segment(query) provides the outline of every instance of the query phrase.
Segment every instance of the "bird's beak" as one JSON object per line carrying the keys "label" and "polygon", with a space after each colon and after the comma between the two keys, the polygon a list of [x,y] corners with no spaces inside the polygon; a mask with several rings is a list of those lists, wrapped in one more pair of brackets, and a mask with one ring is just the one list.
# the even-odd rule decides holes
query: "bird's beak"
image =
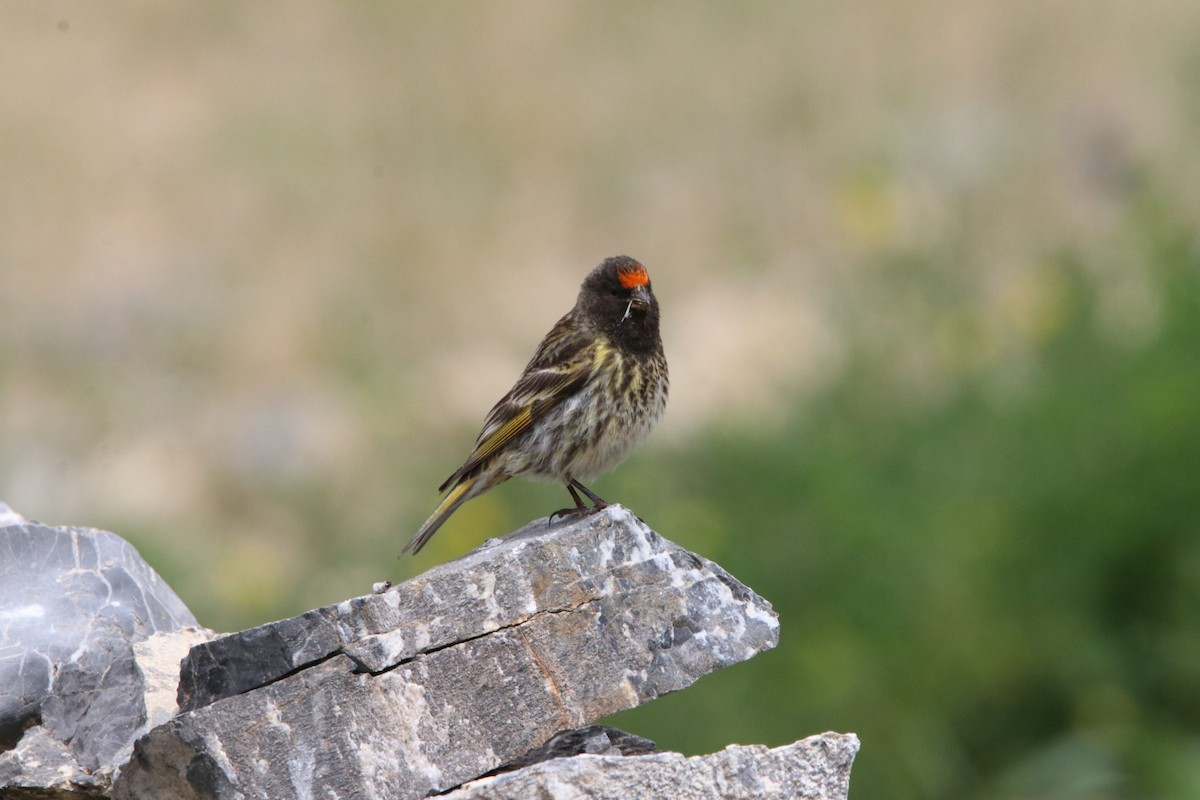
{"label": "bird's beak", "polygon": [[624,314],[620,322],[623,322],[629,318],[633,308],[636,307],[640,310],[644,309],[650,305],[650,295],[645,285],[639,285],[632,290],[631,297]]}
{"label": "bird's beak", "polygon": [[650,303],[650,297],[648,289],[645,285],[639,285],[632,290],[632,301],[633,305],[642,308],[647,307]]}

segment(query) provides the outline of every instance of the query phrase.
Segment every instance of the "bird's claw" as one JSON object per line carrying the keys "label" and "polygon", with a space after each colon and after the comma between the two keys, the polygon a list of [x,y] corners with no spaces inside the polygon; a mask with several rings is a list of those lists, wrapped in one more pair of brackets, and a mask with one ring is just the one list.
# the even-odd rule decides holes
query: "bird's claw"
{"label": "bird's claw", "polygon": [[591,507],[576,507],[564,508],[554,512],[548,517],[548,525],[552,525],[560,521],[564,521],[570,519],[580,519],[596,513],[607,507],[607,503],[601,503]]}

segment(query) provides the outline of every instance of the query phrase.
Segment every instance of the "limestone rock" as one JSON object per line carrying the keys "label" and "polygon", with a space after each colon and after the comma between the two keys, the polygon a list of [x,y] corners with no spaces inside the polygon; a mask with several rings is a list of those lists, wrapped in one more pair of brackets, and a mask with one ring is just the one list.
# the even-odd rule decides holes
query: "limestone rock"
{"label": "limestone rock", "polygon": [[114,769],[128,758],[135,738],[172,715],[179,660],[204,634],[184,604],[127,542],[112,533],[84,528],[54,528],[33,522],[0,527],[0,745],[0,794],[16,796],[20,788],[61,791],[65,797],[106,792]]}
{"label": "limestone rock", "polygon": [[639,756],[583,755],[546,761],[515,771],[479,779],[444,795],[444,800],[524,800],[535,797],[545,800],[750,800],[847,800],[850,769],[859,746],[856,735],[828,733],[772,749],[761,746],[731,746],[717,753],[689,758],[677,753],[659,753]]}
{"label": "limestone rock", "polygon": [[585,754],[620,756],[642,755],[658,751],[654,741],[608,726],[600,725],[591,725],[586,727],[560,731],[545,743],[520,757],[498,768],[493,772],[508,771],[553,759]]}
{"label": "limestone rock", "polygon": [[0,501],[0,527],[4,527],[21,524],[25,522],[24,517],[11,509],[6,503]]}
{"label": "limestone rock", "polygon": [[777,644],[778,622],[768,603],[713,564],[658,536],[623,507],[614,506],[581,520],[551,525],[544,520],[393,588],[199,645],[184,662],[178,694],[183,713],[144,736],[114,787],[117,798],[300,797],[413,798],[454,787],[528,753],[552,735],[687,686],[706,673],[748,658]]}

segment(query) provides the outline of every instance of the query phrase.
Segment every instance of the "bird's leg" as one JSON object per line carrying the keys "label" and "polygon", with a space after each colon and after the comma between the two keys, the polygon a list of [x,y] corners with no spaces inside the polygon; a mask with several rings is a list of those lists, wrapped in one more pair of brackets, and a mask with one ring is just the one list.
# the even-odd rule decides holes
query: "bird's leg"
{"label": "bird's leg", "polygon": [[[567,481],[565,485],[575,503],[575,507],[561,509],[550,515],[549,523],[553,524],[558,517],[579,516],[584,516],[600,510],[607,506],[607,503],[576,480],[572,478]],[[595,504],[592,508],[587,507],[577,491],[577,489]]]}
{"label": "bird's leg", "polygon": [[552,525],[558,517],[581,516],[589,510],[577,493],[573,485],[574,481],[573,479],[564,484],[575,502],[575,508],[564,508],[557,511],[550,515],[548,522]]}
{"label": "bird's leg", "polygon": [[574,511],[581,512],[586,510],[586,505],[579,496],[574,487],[573,481],[566,484],[565,485],[575,503],[575,507]]}
{"label": "bird's leg", "polygon": [[580,501],[574,490],[577,489],[583,493],[594,505],[593,511],[597,511],[607,507],[608,503],[601,498],[575,479],[572,479],[568,484],[568,488],[580,507],[583,505]]}

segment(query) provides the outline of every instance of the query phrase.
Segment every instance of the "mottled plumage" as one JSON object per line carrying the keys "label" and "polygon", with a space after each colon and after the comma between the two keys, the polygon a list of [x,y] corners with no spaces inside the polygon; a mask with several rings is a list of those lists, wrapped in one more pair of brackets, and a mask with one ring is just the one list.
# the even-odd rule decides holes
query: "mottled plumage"
{"label": "mottled plumage", "polygon": [[578,512],[588,511],[577,490],[601,509],[606,503],[580,483],[614,468],[642,441],[664,412],[668,393],[668,372],[659,331],[659,309],[645,268],[633,258],[619,256],[605,260],[585,278],[573,308],[557,322],[544,339],[516,383],[489,412],[469,458],[438,488],[449,492],[404,550],[415,554],[461,504],[514,476],[561,482],[568,488]]}

